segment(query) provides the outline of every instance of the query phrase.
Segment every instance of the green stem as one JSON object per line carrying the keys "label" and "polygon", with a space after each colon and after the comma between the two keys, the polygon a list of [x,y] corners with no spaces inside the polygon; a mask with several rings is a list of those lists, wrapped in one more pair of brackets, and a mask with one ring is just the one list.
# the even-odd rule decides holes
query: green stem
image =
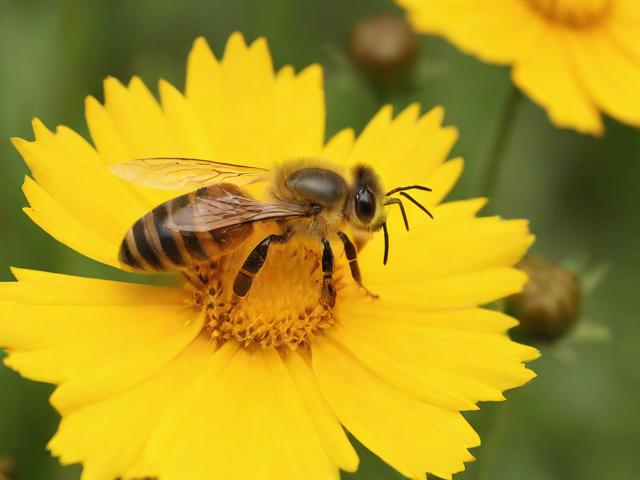
{"label": "green stem", "polygon": [[485,165],[484,171],[481,177],[480,186],[478,193],[479,196],[493,197],[495,195],[497,186],[505,156],[507,146],[514,130],[514,125],[518,107],[521,97],[520,91],[515,87],[512,84],[498,122],[496,134],[490,146]]}

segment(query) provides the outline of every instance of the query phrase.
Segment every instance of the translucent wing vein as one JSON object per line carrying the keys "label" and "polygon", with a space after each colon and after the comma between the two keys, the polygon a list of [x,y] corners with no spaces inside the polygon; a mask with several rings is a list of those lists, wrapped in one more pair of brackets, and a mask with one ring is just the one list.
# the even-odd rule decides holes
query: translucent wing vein
{"label": "translucent wing vein", "polygon": [[229,181],[235,184],[246,184],[265,179],[268,171],[262,168],[217,162],[209,160],[173,157],[159,157],[134,160],[113,166],[109,169],[113,174],[128,181],[148,187],[171,190],[177,190],[190,188],[195,189],[209,184]]}

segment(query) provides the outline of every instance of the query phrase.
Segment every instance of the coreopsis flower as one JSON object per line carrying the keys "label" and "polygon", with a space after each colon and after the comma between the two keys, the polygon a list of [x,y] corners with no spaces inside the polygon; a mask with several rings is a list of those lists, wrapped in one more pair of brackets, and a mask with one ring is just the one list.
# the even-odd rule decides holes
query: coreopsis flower
{"label": "coreopsis flower", "polygon": [[599,136],[604,131],[601,112],[632,126],[640,126],[640,9],[640,4],[634,0],[396,0],[409,11],[410,20],[417,31],[442,36],[466,53],[474,55],[486,62],[512,66],[512,81],[525,93],[544,108],[555,125]]}
{"label": "coreopsis flower", "polygon": [[521,290],[527,278],[514,267],[533,241],[525,221],[475,216],[485,202],[478,199],[441,203],[462,172],[462,159],[445,161],[457,135],[454,129],[441,126],[444,112],[439,107],[422,116],[414,104],[396,116],[385,106],[357,138],[349,128],[324,141],[325,117],[321,67],[313,65],[296,74],[290,66],[275,73],[264,38],[247,47],[240,34],[231,36],[222,59],[216,59],[203,39],[197,40],[189,57],[185,94],[162,80],[159,104],[138,77],[125,85],[110,77],[105,83],[105,103],[87,98],[86,115],[94,146],[66,126],[50,131],[39,120],[34,121],[35,141],[13,141],[33,172],[24,185],[29,217],[55,238],[88,257],[118,268],[119,243],[134,221],[172,194],[131,184],[110,174],[107,167],[136,158],[176,155],[267,167],[288,158],[321,157],[343,165],[366,162],[377,170],[388,186],[424,182],[434,190],[420,198],[436,217],[433,222],[417,210],[408,233],[395,215],[389,225],[392,247],[388,266],[381,265],[382,241],[377,235],[358,252],[365,285],[380,297],[374,300],[352,281],[344,252],[336,250],[336,305],[320,303],[318,253],[293,241],[274,247],[247,297],[233,304],[224,301],[246,248],[186,273],[191,280],[174,288],[108,281],[15,268],[16,281],[0,285],[0,343],[8,352],[5,363],[28,378],[58,385],[50,400],[63,419],[48,447],[64,464],[83,463],[83,480],[152,477],[163,479],[338,479],[340,470],[355,471],[359,462],[346,431],[406,477],[423,478],[426,471],[448,479],[474,457],[468,451],[481,441],[460,412],[477,409],[477,402],[504,400],[502,391],[524,384],[535,375],[522,364],[537,357],[537,350],[512,342],[504,332],[516,323],[511,317],[480,306]]}

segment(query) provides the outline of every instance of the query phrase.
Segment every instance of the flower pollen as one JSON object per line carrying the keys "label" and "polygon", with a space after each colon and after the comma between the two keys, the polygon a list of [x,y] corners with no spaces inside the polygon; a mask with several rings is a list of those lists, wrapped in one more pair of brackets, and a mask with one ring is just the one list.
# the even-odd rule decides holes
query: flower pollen
{"label": "flower pollen", "polygon": [[[244,347],[279,348],[295,350],[299,347],[308,345],[315,336],[330,328],[336,323],[334,309],[321,303],[322,274],[318,252],[294,240],[285,245],[276,245],[271,247],[267,261],[262,269],[255,277],[251,288],[246,297],[240,298],[233,294],[233,282],[246,256],[238,252],[224,256],[211,263],[199,265],[184,273],[188,280],[185,286],[188,302],[204,311],[206,328],[212,339],[221,344],[229,340],[234,340]],[[340,294],[343,267],[337,257],[333,283]]]}
{"label": "flower pollen", "polygon": [[605,18],[608,13],[611,6],[611,0],[526,0],[529,5],[537,12],[542,14],[549,20],[577,28],[589,27],[597,24]]}

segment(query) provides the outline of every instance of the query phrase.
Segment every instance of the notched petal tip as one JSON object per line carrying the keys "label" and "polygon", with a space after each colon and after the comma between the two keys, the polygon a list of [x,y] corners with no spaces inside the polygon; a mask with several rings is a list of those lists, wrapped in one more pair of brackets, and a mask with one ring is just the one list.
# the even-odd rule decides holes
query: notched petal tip
{"label": "notched petal tip", "polygon": [[87,95],[84,100],[85,112],[88,113],[89,111],[93,111],[96,107],[100,107],[102,106],[100,102],[99,102],[97,98],[91,95]]}
{"label": "notched petal tip", "polygon": [[11,136],[10,141],[13,146],[20,154],[23,158],[25,154],[24,151],[28,146],[28,145],[33,142],[27,140],[20,137],[12,137]]}
{"label": "notched petal tip", "polygon": [[413,102],[408,105],[396,115],[394,119],[393,118],[394,123],[398,122],[399,123],[406,122],[411,124],[415,124],[420,116],[421,108],[421,104],[417,102]]}
{"label": "notched petal tip", "polygon": [[192,49],[201,48],[207,48],[208,50],[209,46],[208,42],[206,39],[203,35],[200,35],[195,38],[192,44]]}
{"label": "notched petal tip", "polygon": [[217,60],[208,42],[204,36],[200,36],[195,39],[192,45],[191,49],[188,55],[187,64],[189,67],[195,62],[202,61],[211,62],[217,63]]}
{"label": "notched petal tip", "polygon": [[263,36],[259,36],[261,37],[257,37],[254,41],[249,44],[248,49],[251,51],[259,51],[269,53],[268,40]]}
{"label": "notched petal tip", "polygon": [[248,48],[244,35],[240,32],[236,30],[229,38],[225,47],[223,56],[223,60],[227,60],[228,58],[232,58],[236,55],[242,55],[247,52]]}
{"label": "notched petal tip", "polygon": [[107,76],[103,81],[103,87],[105,104],[116,101],[117,98],[124,93],[126,93],[127,88],[120,80],[113,76]]}
{"label": "notched petal tip", "polygon": [[142,79],[137,75],[133,75],[129,81],[127,85],[129,89],[133,89],[142,88],[146,90],[148,89],[146,85]]}
{"label": "notched petal tip", "polygon": [[35,141],[41,140],[53,134],[44,123],[44,122],[37,117],[32,117],[32,127],[35,137]]}
{"label": "notched petal tip", "polygon": [[323,88],[323,82],[324,74],[323,67],[317,63],[313,63],[304,68],[298,75],[301,78],[308,78],[313,81],[317,81],[319,88]]}
{"label": "notched petal tip", "polygon": [[431,116],[441,125],[444,120],[446,111],[443,105],[436,105],[427,112],[425,116],[427,115]]}

